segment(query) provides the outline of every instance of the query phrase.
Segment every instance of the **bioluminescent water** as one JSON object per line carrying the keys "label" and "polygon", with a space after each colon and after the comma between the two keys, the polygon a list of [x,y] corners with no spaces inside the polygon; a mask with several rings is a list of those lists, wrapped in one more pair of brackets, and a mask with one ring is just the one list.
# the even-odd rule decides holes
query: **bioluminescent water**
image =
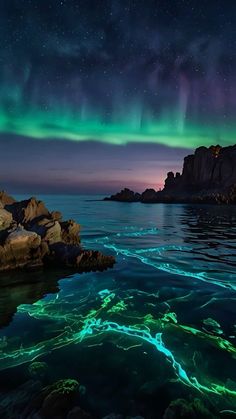
{"label": "bioluminescent water", "polygon": [[[84,247],[97,249],[109,254],[115,254],[117,262],[114,269],[103,272],[74,274],[58,271],[37,272],[29,274],[7,274],[3,279],[5,286],[0,289],[0,407],[11,413],[11,417],[19,417],[22,405],[30,400],[35,383],[41,388],[62,378],[70,378],[78,380],[85,390],[81,403],[86,409],[100,418],[113,414],[127,417],[162,418],[171,402],[181,398],[189,402],[197,397],[214,417],[233,416],[236,408],[236,207],[212,206],[130,204],[93,200],[99,197],[69,196],[42,196],[49,209],[61,210],[65,218],[73,218],[82,224],[82,240]],[[45,375],[31,374],[33,362],[43,362],[47,370]]]}

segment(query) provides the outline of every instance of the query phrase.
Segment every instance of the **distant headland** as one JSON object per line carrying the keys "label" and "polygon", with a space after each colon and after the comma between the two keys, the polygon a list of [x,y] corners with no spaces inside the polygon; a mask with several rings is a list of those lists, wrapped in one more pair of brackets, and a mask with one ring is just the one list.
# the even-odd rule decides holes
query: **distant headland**
{"label": "distant headland", "polygon": [[186,156],[184,160],[182,173],[168,172],[164,187],[160,192],[153,189],[147,189],[141,194],[126,188],[114,195],[103,199],[107,201],[133,202],[152,203],[196,203],[219,204],[236,204],[236,145],[225,147],[218,145],[213,145],[208,148],[203,146],[196,149],[194,154]]}

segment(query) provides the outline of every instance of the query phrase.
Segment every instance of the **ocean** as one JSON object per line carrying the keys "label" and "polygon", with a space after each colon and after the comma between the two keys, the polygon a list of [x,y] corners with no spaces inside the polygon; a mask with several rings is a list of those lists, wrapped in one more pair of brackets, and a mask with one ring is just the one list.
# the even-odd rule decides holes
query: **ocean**
{"label": "ocean", "polygon": [[213,206],[103,202],[100,196],[73,196],[45,195],[39,196],[50,210],[61,210],[64,219],[73,219],[81,224],[81,239],[84,248],[96,249],[116,257],[115,267],[104,272],[72,273],[61,269],[23,273],[10,273],[2,275],[0,296],[0,417],[27,417],[22,413],[34,395],[43,388],[60,379],[74,379],[79,382],[81,391],[77,403],[94,417],[101,418],[108,416],[114,418],[138,417],[149,418],[169,418],[170,403],[198,404],[199,412],[209,411],[213,416],[195,416],[200,417],[220,417],[236,410],[236,206]]}

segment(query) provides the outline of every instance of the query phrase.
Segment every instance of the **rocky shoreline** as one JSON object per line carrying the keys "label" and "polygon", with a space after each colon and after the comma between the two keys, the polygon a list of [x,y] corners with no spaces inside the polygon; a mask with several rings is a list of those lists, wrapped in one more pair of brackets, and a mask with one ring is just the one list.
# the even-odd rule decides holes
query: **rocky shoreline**
{"label": "rocky shoreline", "polygon": [[83,249],[80,242],[80,225],[73,220],[63,221],[61,213],[57,211],[50,212],[45,206],[43,202],[33,198],[21,201],[17,201],[4,192],[0,192],[0,272],[17,269],[33,269],[53,266],[70,268],[80,272],[102,270],[112,267],[116,261],[113,256],[104,255],[98,251]]}
{"label": "rocky shoreline", "polygon": [[228,147],[223,147],[216,145],[208,148],[204,147],[200,147],[196,149],[194,154],[185,157],[183,167],[182,174],[178,173],[168,172],[164,187],[160,192],[153,189],[147,189],[141,194],[126,188],[114,195],[103,199],[107,201],[132,202],[151,203],[177,203],[224,204],[236,204],[236,145]]}

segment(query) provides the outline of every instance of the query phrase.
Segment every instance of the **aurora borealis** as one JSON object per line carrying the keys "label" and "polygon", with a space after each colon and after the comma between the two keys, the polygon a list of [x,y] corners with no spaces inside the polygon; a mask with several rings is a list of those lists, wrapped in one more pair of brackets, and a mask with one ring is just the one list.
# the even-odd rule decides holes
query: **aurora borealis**
{"label": "aurora borealis", "polygon": [[[222,0],[201,4],[196,0],[164,1],[145,0],[109,1],[51,0],[47,1],[25,0],[9,0],[0,4],[1,9],[0,84],[0,150],[3,162],[0,174],[4,187],[20,190],[25,186],[37,190],[57,190],[57,179],[63,175],[62,190],[77,191],[91,190],[112,191],[121,185],[142,188],[146,186],[161,187],[167,170],[181,169],[182,159],[186,151],[202,145],[208,146],[215,143],[226,145],[234,144],[236,131],[235,114],[236,107],[235,2],[229,0],[226,5]],[[52,142],[55,148],[52,164],[48,165],[48,146]],[[27,175],[32,165],[35,169],[37,179],[29,184]],[[102,160],[98,161],[93,157],[93,142],[103,155]],[[150,154],[157,164],[151,171],[148,167]],[[34,152],[39,146],[42,150],[39,162]],[[74,161],[76,155],[77,162],[67,170],[69,160]],[[94,176],[85,176],[88,169],[94,172]],[[27,150],[24,158],[18,158],[22,153],[22,148]],[[14,148],[10,165],[8,156]],[[83,166],[85,158],[87,162],[86,171]],[[121,177],[122,168],[127,175]],[[104,178],[111,180],[104,185]],[[65,153],[58,153],[63,147]]]}

